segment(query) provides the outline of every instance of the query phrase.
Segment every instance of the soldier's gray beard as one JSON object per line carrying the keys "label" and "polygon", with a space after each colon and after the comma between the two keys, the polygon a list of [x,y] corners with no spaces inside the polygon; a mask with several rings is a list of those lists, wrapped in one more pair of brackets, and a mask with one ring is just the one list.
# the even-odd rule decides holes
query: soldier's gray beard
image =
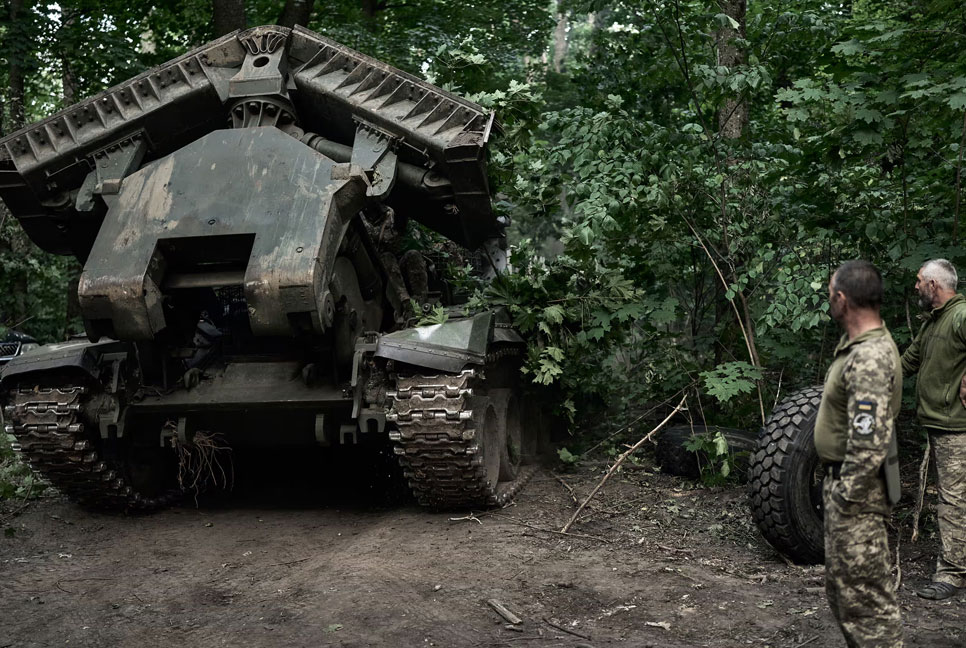
{"label": "soldier's gray beard", "polygon": [[931,296],[927,294],[920,293],[918,297],[918,304],[920,308],[925,311],[931,311],[933,308],[933,304]]}

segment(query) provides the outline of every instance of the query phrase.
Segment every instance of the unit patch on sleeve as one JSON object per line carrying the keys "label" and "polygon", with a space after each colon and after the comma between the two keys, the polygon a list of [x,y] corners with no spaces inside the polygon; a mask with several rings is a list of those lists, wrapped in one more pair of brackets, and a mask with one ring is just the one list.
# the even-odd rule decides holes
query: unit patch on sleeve
{"label": "unit patch on sleeve", "polygon": [[871,401],[858,401],[856,405],[857,412],[852,421],[852,426],[856,433],[860,435],[871,435],[875,428],[875,423],[876,403]]}

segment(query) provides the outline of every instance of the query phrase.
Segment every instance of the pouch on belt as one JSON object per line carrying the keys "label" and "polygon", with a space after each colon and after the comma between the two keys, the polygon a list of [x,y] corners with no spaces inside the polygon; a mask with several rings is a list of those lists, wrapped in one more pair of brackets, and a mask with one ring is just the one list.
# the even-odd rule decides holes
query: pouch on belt
{"label": "pouch on belt", "polygon": [[886,460],[882,467],[883,478],[885,480],[888,498],[891,504],[895,505],[899,501],[901,494],[900,474],[899,473],[897,435],[894,429],[890,439]]}

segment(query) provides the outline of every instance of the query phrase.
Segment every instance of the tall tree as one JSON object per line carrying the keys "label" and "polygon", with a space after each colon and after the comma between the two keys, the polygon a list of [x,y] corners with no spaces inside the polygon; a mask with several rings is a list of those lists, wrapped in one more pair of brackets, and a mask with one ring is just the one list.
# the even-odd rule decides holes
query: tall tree
{"label": "tall tree", "polygon": [[286,0],[282,13],[278,19],[276,24],[291,28],[297,25],[307,26],[309,23],[314,4],[314,0]]}
{"label": "tall tree", "polygon": [[13,52],[8,61],[8,82],[9,86],[6,101],[8,116],[7,126],[10,131],[18,130],[25,124],[24,101],[24,70],[22,54],[25,45],[22,40],[24,36],[22,9],[23,11],[23,0],[10,0],[9,7],[10,32],[8,37],[11,41],[8,45]]}
{"label": "tall tree", "polygon": [[[745,56],[737,41],[746,39],[746,0],[719,0],[723,18],[721,27],[716,34],[716,44],[718,65],[730,69],[745,63]],[[718,127],[721,136],[728,139],[736,139],[740,137],[748,120],[748,105],[741,97],[727,96],[718,111]]]}
{"label": "tall tree", "polygon": [[222,36],[236,30],[245,29],[247,25],[244,0],[212,0],[212,7],[214,34],[217,37]]}

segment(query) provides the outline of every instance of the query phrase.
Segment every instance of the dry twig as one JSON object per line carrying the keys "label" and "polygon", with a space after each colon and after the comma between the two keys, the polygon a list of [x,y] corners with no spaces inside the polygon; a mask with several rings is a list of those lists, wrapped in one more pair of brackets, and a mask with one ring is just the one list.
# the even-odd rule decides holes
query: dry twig
{"label": "dry twig", "polygon": [[917,541],[919,529],[919,522],[923,506],[928,473],[931,446],[929,437],[927,436],[926,446],[920,466],[919,473],[919,486],[916,504],[913,514],[913,529],[910,541],[914,543]]}
{"label": "dry twig", "polygon": [[576,504],[578,503],[578,499],[576,495],[575,490],[561,477],[555,473],[551,473],[558,482],[559,482],[566,488],[574,502]]}
{"label": "dry twig", "polygon": [[896,591],[898,591],[901,585],[902,579],[902,572],[900,558],[901,537],[901,533],[897,533],[896,536],[895,565],[896,573],[894,586]]}
{"label": "dry twig", "polygon": [[612,541],[602,537],[556,530],[538,527],[512,517],[495,513],[490,514],[505,519],[514,524],[526,527],[539,532],[547,533],[566,536],[581,539],[588,539],[612,545]]}
{"label": "dry twig", "polygon": [[692,382],[691,384],[683,388],[666,400],[656,405],[616,431],[578,455],[579,459],[585,457],[593,451],[608,441],[612,439],[652,413],[659,408],[669,403],[674,397],[688,389],[696,383]]}
{"label": "dry twig", "polygon": [[482,526],[483,522],[477,517],[471,513],[469,515],[461,517],[449,518],[450,521],[475,521]]}
{"label": "dry twig", "polygon": [[566,533],[582,511],[620,465],[633,453],[638,449],[663,427],[676,413],[682,409],[688,397],[685,395],[671,413],[660,423],[641,439],[627,450],[617,459],[597,485],[579,506],[570,519],[561,530],[561,533]]}
{"label": "dry twig", "polygon": [[566,628],[553,622],[546,618],[541,619],[550,626],[569,634],[588,640],[591,638],[586,635],[577,632]]}
{"label": "dry twig", "polygon": [[510,624],[517,625],[522,623],[522,619],[508,609],[496,599],[488,599],[486,602],[494,611]]}

